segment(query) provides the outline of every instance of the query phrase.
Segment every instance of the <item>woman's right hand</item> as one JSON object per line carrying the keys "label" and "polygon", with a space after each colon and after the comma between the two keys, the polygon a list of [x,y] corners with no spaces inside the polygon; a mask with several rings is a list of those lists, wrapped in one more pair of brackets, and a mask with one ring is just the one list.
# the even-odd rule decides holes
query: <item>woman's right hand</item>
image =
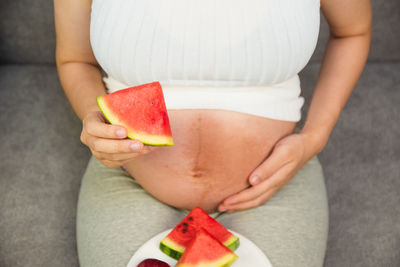
{"label": "woman's right hand", "polygon": [[80,138],[82,143],[88,146],[94,156],[106,166],[110,168],[116,168],[132,160],[141,155],[146,154],[157,149],[157,147],[144,145],[143,143],[137,140],[127,139],[127,130],[121,126],[108,124],[106,120],[100,111],[96,111],[87,114],[83,120],[83,126]]}

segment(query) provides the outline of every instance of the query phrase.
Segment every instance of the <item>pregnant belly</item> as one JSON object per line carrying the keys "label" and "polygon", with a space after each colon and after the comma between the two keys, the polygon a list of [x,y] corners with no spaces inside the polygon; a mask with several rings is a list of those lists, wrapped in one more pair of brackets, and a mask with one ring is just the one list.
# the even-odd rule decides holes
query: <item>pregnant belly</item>
{"label": "pregnant belly", "polygon": [[124,167],[141,186],[154,197],[167,204],[177,208],[190,209],[199,206],[210,212],[214,211],[220,202],[229,196],[244,189],[249,186],[248,179],[251,172],[265,160],[278,140],[292,132],[295,126],[294,122],[279,121],[237,112],[221,110],[198,110],[168,110],[171,127],[175,145],[170,147],[160,147],[151,153],[141,156],[125,165]]}

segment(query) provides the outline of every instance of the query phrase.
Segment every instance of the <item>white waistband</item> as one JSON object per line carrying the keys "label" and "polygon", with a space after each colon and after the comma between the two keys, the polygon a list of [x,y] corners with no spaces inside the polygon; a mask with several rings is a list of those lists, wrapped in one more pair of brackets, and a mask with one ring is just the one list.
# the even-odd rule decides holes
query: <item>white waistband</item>
{"label": "white waistband", "polygon": [[[272,85],[246,86],[225,86],[171,85],[171,82],[167,83],[159,82],[162,86],[165,101],[167,109],[220,109],[240,112],[273,119],[287,121],[299,121],[301,117],[301,110],[304,100],[300,95],[300,81],[298,75],[296,75],[286,81]],[[111,77],[104,77],[103,79],[109,93],[124,89],[135,85],[126,85]]]}

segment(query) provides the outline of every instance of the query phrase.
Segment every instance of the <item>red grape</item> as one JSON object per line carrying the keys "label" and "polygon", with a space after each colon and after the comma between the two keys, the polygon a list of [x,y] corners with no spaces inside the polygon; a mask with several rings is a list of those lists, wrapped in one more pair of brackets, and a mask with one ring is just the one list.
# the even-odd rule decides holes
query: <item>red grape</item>
{"label": "red grape", "polygon": [[163,261],[157,259],[151,258],[144,260],[137,265],[137,267],[169,267],[171,266]]}

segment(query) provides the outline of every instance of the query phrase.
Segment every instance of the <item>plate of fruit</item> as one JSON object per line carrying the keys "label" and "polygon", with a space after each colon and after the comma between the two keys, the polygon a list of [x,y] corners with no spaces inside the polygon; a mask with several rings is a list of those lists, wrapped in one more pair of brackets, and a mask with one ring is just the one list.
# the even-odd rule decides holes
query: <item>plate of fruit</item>
{"label": "plate of fruit", "polygon": [[266,256],[255,244],[245,237],[233,231],[226,228],[200,208],[196,207],[179,223],[173,229],[169,229],[158,234],[142,245],[135,253],[126,267],[183,267],[187,266],[194,267],[221,267],[225,266],[240,267],[273,267]]}

